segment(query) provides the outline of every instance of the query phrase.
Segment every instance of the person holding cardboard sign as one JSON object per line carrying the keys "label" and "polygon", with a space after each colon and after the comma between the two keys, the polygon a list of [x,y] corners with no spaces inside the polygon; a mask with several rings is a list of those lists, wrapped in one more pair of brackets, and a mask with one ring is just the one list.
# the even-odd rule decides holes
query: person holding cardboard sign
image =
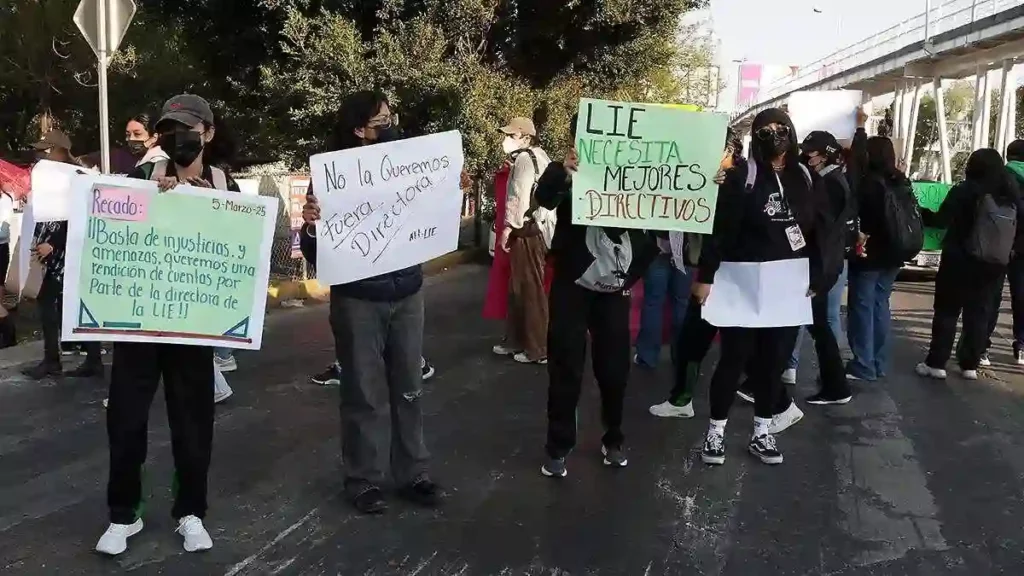
{"label": "person holding cardboard sign", "polygon": [[[440,505],[444,493],[430,478],[427,470],[429,457],[423,438],[422,424],[424,298],[422,293],[423,275],[419,264],[404,269],[344,284],[332,285],[330,291],[330,321],[335,340],[335,350],[344,378],[340,379],[341,399],[342,454],[345,467],[344,493],[355,508],[366,515],[386,512],[387,504],[380,486],[385,481],[385,464],[389,460],[400,498],[428,508]],[[368,90],[353,93],[343,100],[332,138],[331,150],[345,150],[399,139],[397,121],[384,94]],[[310,193],[303,209],[304,226],[300,238],[303,254],[311,262],[316,262],[317,241],[316,224],[321,218],[319,201]]]}

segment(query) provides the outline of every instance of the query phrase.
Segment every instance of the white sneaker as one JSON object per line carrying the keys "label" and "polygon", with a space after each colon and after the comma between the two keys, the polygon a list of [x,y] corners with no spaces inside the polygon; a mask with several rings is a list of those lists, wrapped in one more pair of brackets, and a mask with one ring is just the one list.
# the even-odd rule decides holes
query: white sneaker
{"label": "white sneaker", "polygon": [[237,370],[237,363],[234,354],[224,358],[214,355],[214,362],[218,369],[223,373],[231,372]]}
{"label": "white sneaker", "polygon": [[769,434],[774,435],[780,434],[800,421],[804,416],[803,411],[797,406],[794,400],[787,409],[782,413],[774,416],[769,427]]}
{"label": "white sneaker", "polygon": [[516,350],[509,348],[502,344],[497,345],[493,346],[492,351],[495,354],[501,356],[514,356],[517,352]]}
{"label": "white sneaker", "polygon": [[548,362],[547,358],[543,358],[538,360],[531,360],[525,352],[521,352],[514,355],[513,358],[516,362],[523,364],[531,364],[546,365]]}
{"label": "white sneaker", "polygon": [[183,547],[186,552],[192,552],[203,551],[211,549],[213,545],[211,537],[204,526],[202,520],[194,516],[187,516],[180,519],[178,529],[175,531],[184,537]]}
{"label": "white sneaker", "polygon": [[967,380],[979,380],[979,375],[977,370],[961,370],[962,377]]}
{"label": "white sneaker", "polygon": [[980,357],[979,362],[979,367],[991,367],[992,363],[988,353],[985,353]]}
{"label": "white sneaker", "polygon": [[225,388],[215,390],[214,401],[216,405],[225,401],[233,395],[233,391],[230,387],[225,384]]}
{"label": "white sneaker", "polygon": [[128,538],[137,534],[142,530],[144,525],[142,520],[138,519],[132,524],[128,525],[112,523],[101,537],[96,545],[95,550],[100,553],[112,556],[118,555],[126,551]]}
{"label": "white sneaker", "polygon": [[792,385],[796,384],[797,373],[796,369],[786,369],[783,373],[781,379],[784,384]]}
{"label": "white sneaker", "polygon": [[946,379],[947,375],[946,370],[942,369],[932,368],[923,362],[916,365],[915,371],[919,376],[942,380]]}
{"label": "white sneaker", "polygon": [[681,407],[677,406],[667,401],[661,404],[650,406],[649,411],[652,415],[663,418],[693,418],[695,414],[692,401]]}

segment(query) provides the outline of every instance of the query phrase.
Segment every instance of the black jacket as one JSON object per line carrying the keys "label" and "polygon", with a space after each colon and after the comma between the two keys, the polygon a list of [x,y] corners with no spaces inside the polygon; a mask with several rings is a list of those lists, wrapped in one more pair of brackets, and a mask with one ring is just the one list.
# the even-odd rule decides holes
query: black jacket
{"label": "black jacket", "polygon": [[[792,165],[779,175],[778,181],[771,167],[758,166],[758,173],[752,189],[745,188],[749,165],[728,170],[724,183],[719,188],[713,232],[710,238],[705,238],[700,260],[698,281],[713,285],[715,275],[722,262],[766,262],[807,257],[810,263],[810,288],[817,293],[827,292],[836,281],[838,273],[831,271],[826,275],[823,269],[822,248],[819,237],[820,229],[827,220],[827,202],[822,195],[812,193],[802,170]],[[798,224],[807,245],[803,248],[793,251],[785,230]],[[783,188],[780,194],[779,180]]]}
{"label": "black jacket", "polygon": [[837,167],[823,176],[814,175],[814,195],[825,198],[825,202],[820,211],[821,219],[817,226],[823,276],[838,278],[842,271],[845,260],[856,239],[857,227],[857,204],[846,175]]}
{"label": "black jacket", "polygon": [[[549,164],[540,178],[535,193],[535,197],[539,205],[547,209],[556,211],[557,222],[549,254],[554,260],[554,281],[573,283],[583,275],[594,260],[587,246],[586,239],[588,226],[572,224],[572,177],[561,162],[554,161]],[[657,256],[659,251],[653,235],[639,230],[604,227],[605,232],[610,238],[617,239],[623,234],[628,234],[633,250],[633,259],[626,273],[627,277],[623,290],[627,290],[640,279]]]}
{"label": "black jacket", "polygon": [[1015,257],[1019,258],[1024,257],[1024,220],[1021,218],[1024,213],[1024,179],[1014,171],[1007,169],[1022,192],[1018,202],[1018,222],[1014,244],[1013,248]]}
{"label": "black jacket", "polygon": [[[986,187],[970,180],[965,180],[954,186],[943,201],[937,213],[929,210],[922,210],[922,219],[925,226],[947,229],[942,246],[942,259],[975,260],[968,255],[968,243],[976,221],[978,205],[983,195],[988,192]],[[1022,222],[1022,211],[1019,194],[1016,185],[1012,191],[1013,199],[996,198],[997,203],[1011,202],[1017,206],[1018,223]],[[1015,185],[1017,180],[1010,179]],[[990,264],[996,268],[1000,265]]]}
{"label": "black jacket", "polygon": [[892,250],[885,219],[886,196],[896,187],[910,187],[912,183],[904,178],[896,180],[868,170],[867,151],[867,134],[863,128],[859,128],[853,140],[851,160],[847,170],[848,181],[852,182],[857,200],[859,231],[869,236],[865,249],[865,256],[859,256],[854,253],[850,253],[850,265],[853,270],[876,270],[896,268],[903,266],[902,256]]}

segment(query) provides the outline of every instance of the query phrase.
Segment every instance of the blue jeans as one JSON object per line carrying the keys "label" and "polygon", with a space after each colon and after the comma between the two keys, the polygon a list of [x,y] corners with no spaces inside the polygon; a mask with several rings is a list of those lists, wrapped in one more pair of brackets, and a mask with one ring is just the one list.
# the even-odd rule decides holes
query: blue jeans
{"label": "blue jeans", "polygon": [[[848,273],[848,267],[845,262],[843,269],[835,284],[829,292],[828,297],[828,325],[836,337],[836,341],[841,347],[843,341],[842,334],[841,309],[843,293],[847,285]],[[789,369],[796,370],[799,365],[799,360],[804,334],[807,329],[800,329],[797,334],[796,343],[787,367]]]}
{"label": "blue jeans", "polygon": [[693,274],[679,270],[674,266],[670,255],[662,254],[651,265],[644,278],[644,292],[639,331],[636,343],[636,352],[639,364],[649,367],[657,366],[663,342],[663,317],[666,300],[671,298],[672,314],[672,357],[675,358],[675,338],[681,327],[689,301]]}
{"label": "blue jeans", "polygon": [[849,276],[848,311],[848,339],[854,357],[847,366],[847,374],[862,380],[875,380],[885,375],[888,360],[891,322],[890,299],[899,268],[877,270],[852,270]]}

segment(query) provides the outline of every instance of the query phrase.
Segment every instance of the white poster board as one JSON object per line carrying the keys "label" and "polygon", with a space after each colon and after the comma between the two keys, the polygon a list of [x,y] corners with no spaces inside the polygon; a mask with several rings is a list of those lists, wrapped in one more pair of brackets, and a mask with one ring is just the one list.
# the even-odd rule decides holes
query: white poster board
{"label": "white poster board", "polygon": [[443,133],[312,156],[310,160],[313,189],[321,208],[321,219],[317,224],[317,274],[319,282],[329,285],[345,284],[419,264],[457,249],[461,215],[462,197],[460,177],[464,162],[461,134],[455,130]]}
{"label": "white poster board", "polygon": [[87,174],[95,175],[99,172],[79,166],[45,160],[41,160],[33,166],[30,174],[31,182],[31,189],[29,205],[34,223],[64,220],[68,219],[72,190],[72,180],[76,175]]}
{"label": "white poster board", "polygon": [[856,111],[862,104],[862,95],[861,91],[842,90],[838,91],[807,91],[795,92],[788,97],[788,112],[797,132],[797,138],[801,141],[812,131],[828,131],[839,141],[852,139],[856,131]]}
{"label": "white poster board", "polygon": [[74,177],[68,223],[61,336],[68,341],[152,342],[259,350],[262,341],[272,245],[279,199],[183,185],[159,193],[155,182],[111,176]]}
{"label": "white poster board", "polygon": [[813,324],[811,300],[807,295],[809,284],[809,261],[804,258],[758,263],[736,262],[722,262],[715,276],[711,291],[702,311],[703,318],[710,324],[717,327],[738,327],[761,328],[801,326]]}

